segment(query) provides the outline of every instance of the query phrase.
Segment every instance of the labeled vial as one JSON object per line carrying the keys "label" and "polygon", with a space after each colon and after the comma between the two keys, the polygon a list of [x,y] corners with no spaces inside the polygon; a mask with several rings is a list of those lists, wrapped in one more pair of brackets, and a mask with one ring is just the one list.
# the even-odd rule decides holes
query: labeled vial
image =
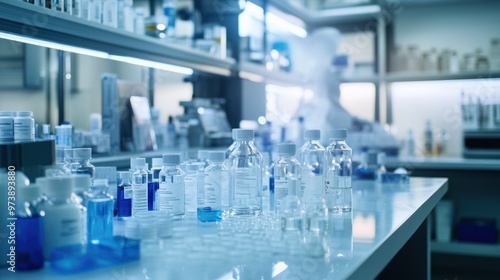
{"label": "labeled vial", "polygon": [[321,135],[320,130],[304,130],[304,136],[305,144],[299,149],[299,156],[302,172],[302,179],[301,183],[302,187],[301,193],[303,204],[306,205],[315,198],[320,197],[324,198],[325,194],[325,182],[324,178],[325,166],[325,158],[326,154],[325,149],[320,143],[320,139]]}
{"label": "labeled vial", "polygon": [[180,154],[163,154],[163,167],[159,175],[160,179],[159,198],[159,210],[174,215],[174,219],[180,219],[184,217],[185,213],[185,188],[184,181],[185,173],[180,169]]}
{"label": "labeled vial", "polygon": [[331,142],[326,149],[327,159],[327,167],[325,184],[326,186],[326,201],[329,212],[350,212],[352,208],[352,149],[346,144],[347,134],[347,129],[336,129],[331,132],[330,138]]}
{"label": "labeled vial", "polygon": [[135,216],[139,213],[148,211],[148,194],[147,177],[148,175],[146,170],[144,169],[146,162],[145,158],[135,158],[135,169],[132,175],[132,188],[133,192],[132,203],[132,215]]}
{"label": "labeled vial", "polygon": [[110,238],[113,236],[113,223],[114,201],[112,197],[108,192],[108,179],[95,179],[93,184],[90,188],[89,192],[89,196],[87,204],[87,238],[88,242],[99,242],[99,240]]}
{"label": "labeled vial", "polygon": [[147,173],[147,177],[148,195],[148,211],[153,211],[154,209],[155,199],[155,195],[156,189],[155,191],[155,186],[153,183],[153,174],[151,170],[149,170],[149,165],[150,164],[146,163],[144,169]]}
{"label": "labeled vial", "polygon": [[258,149],[254,146],[254,130],[241,129],[236,131],[236,144],[231,154],[229,155],[230,187],[231,196],[230,201],[230,215],[259,215],[262,210],[262,156]]}
{"label": "labeled vial", "polygon": [[86,174],[90,176],[92,178],[94,177],[95,167],[90,162],[91,157],[92,153],[92,149],[90,148],[77,148],[73,149],[73,162],[71,165],[71,173],[74,174]]}
{"label": "labeled vial", "polygon": [[35,122],[33,116],[33,112],[29,111],[18,111],[14,120],[14,140],[17,141],[35,140]]}
{"label": "labeled vial", "polygon": [[295,144],[291,143],[283,143],[278,145],[278,151],[279,159],[273,164],[274,182],[274,209],[277,214],[284,210],[284,206],[285,200],[288,195],[298,196],[301,191],[301,167],[299,161],[295,158],[296,148]]}
{"label": "labeled vial", "polygon": [[204,182],[202,186],[198,191],[198,199],[197,216],[200,221],[205,222],[220,221],[222,218],[222,212],[228,210],[229,206],[229,171],[227,167],[224,163],[225,157],[225,152],[221,151],[214,151],[208,153],[209,164],[205,170]]}
{"label": "labeled vial", "polygon": [[16,233],[15,237],[16,269],[20,271],[36,270],[42,268],[44,264],[44,232],[43,221],[38,209],[36,208],[41,194],[39,186],[34,184],[27,186],[17,186],[16,199],[17,204],[16,211],[15,231]]}
{"label": "labeled vial", "polygon": [[103,1],[102,6],[102,23],[105,25],[116,28],[118,27],[118,4],[117,0],[101,0]]}
{"label": "labeled vial", "polygon": [[56,142],[56,147],[71,148],[73,147],[73,129],[72,125],[68,124],[62,124],[64,125],[56,126],[55,129],[56,134],[55,138]]}
{"label": "labeled vial", "polygon": [[104,0],[86,0],[89,1],[89,20],[98,23],[102,23],[102,1]]}
{"label": "labeled vial", "polygon": [[65,150],[62,148],[56,148],[56,159],[54,168],[53,168],[46,170],[46,176],[66,176],[71,174],[71,170],[65,166],[64,158]]}
{"label": "labeled vial", "polygon": [[44,256],[47,261],[50,256],[50,251],[54,248],[67,245],[79,244],[83,238],[83,232],[81,222],[81,210],[80,206],[75,200],[71,199],[74,188],[74,180],[70,177],[46,177],[42,178],[37,178],[37,182],[41,187],[44,195],[40,203],[37,207],[40,213],[44,213],[43,219],[44,231]]}
{"label": "labeled vial", "polygon": [[73,158],[73,149],[71,148],[63,148],[59,147],[55,149],[62,149],[64,152],[64,167],[69,170],[71,174],[73,163],[74,163]]}
{"label": "labeled vial", "polygon": [[117,217],[128,217],[132,216],[132,200],[133,196],[132,181],[132,173],[128,171],[117,172]]}
{"label": "labeled vial", "polygon": [[163,159],[161,158],[153,158],[152,161],[152,166],[151,170],[152,176],[152,180],[150,184],[152,185],[152,189],[154,190],[154,200],[153,209],[155,210],[159,210],[159,191],[158,193],[159,187],[159,173],[161,172],[163,163]]}
{"label": "labeled vial", "polygon": [[14,141],[14,124],[15,112],[7,111],[0,111],[0,142]]}
{"label": "labeled vial", "polygon": [[186,173],[184,178],[185,194],[185,210],[186,214],[192,214],[197,212],[198,197],[197,196],[199,189],[203,188],[203,183],[204,178],[203,171],[200,171],[200,165],[196,164],[186,164]]}
{"label": "labeled vial", "polygon": [[71,175],[74,185],[74,191],[72,195],[72,199],[78,204],[81,212],[81,217],[82,239],[82,244],[85,244],[87,241],[87,204],[89,196],[89,189],[91,185],[91,179],[89,175],[85,174],[78,175]]}

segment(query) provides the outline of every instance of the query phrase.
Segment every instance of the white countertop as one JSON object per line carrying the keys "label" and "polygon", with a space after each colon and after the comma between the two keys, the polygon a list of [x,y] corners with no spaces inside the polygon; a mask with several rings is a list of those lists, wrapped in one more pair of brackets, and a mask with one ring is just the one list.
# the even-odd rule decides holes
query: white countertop
{"label": "white countertop", "polygon": [[397,157],[399,158],[391,157],[386,158],[386,166],[390,168],[404,167],[408,169],[431,169],[466,170],[500,170],[500,159],[476,159],[457,157]]}
{"label": "white countertop", "polygon": [[[196,248],[193,244],[180,254],[173,249],[169,250],[183,242],[182,237],[169,239],[165,244],[164,254],[178,254],[175,264],[169,263],[166,256],[156,256],[142,257],[140,261],[72,276],[54,274],[47,265],[42,271],[24,273],[18,272],[14,274],[3,268],[0,272],[0,279],[47,279],[190,279],[194,277],[185,276],[192,272],[206,272],[207,279],[232,279],[233,273],[240,273],[240,279],[256,279],[255,276],[264,275],[266,279],[371,279],[376,277],[425,220],[434,207],[447,191],[447,178],[411,178],[409,185],[377,185],[369,181],[355,181],[353,187],[353,212],[345,214],[330,214],[328,235],[326,239],[330,253],[330,258],[317,258],[309,256],[294,257],[286,254],[256,253],[238,266],[233,266],[235,259],[215,260],[209,255],[203,257],[203,265],[196,265],[186,260],[196,253]],[[226,224],[205,224],[186,220],[174,223],[174,229],[189,226],[186,235],[204,237],[208,233],[217,235]],[[269,245],[269,252],[274,245],[270,240],[259,240]],[[237,247],[250,240],[246,239],[235,243]],[[252,232],[240,234],[244,237]],[[181,274],[170,274],[174,271]]]}

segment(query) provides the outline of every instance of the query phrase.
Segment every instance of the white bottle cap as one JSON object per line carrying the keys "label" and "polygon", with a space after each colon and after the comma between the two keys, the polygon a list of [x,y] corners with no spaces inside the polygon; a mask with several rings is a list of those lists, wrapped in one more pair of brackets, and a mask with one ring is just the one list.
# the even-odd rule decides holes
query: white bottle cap
{"label": "white bottle cap", "polygon": [[32,184],[32,185],[20,187],[17,188],[16,197],[17,195],[16,200],[22,205],[21,203],[26,202],[31,202],[39,198],[41,194],[40,189],[40,187],[36,184]]}
{"label": "white bottle cap", "polygon": [[0,117],[15,117],[16,113],[12,111],[0,111]]}
{"label": "white bottle cap", "polygon": [[236,129],[232,129],[232,139],[235,140],[236,140],[237,131],[241,129],[238,128],[234,128]]}
{"label": "white bottle cap", "polygon": [[73,149],[69,148],[64,148],[64,160],[67,161],[71,161],[75,158],[74,157]]}
{"label": "white bottle cap", "polygon": [[330,139],[333,140],[346,140],[347,136],[347,130],[345,129],[333,129],[335,130],[331,130],[330,135]]}
{"label": "white bottle cap", "polygon": [[62,199],[70,197],[74,189],[74,179],[70,176],[65,177],[46,177],[42,179],[37,178],[37,184],[40,184],[43,193],[44,193],[50,198],[57,198]]}
{"label": "white bottle cap", "polygon": [[180,155],[178,154],[163,154],[163,165],[168,166],[175,166],[180,164]]}
{"label": "white bottle cap", "polygon": [[132,173],[128,171],[121,171],[117,172],[117,178],[122,179],[131,179],[132,177]]}
{"label": "white bottle cap", "polygon": [[76,160],[87,160],[91,159],[92,149],[90,148],[77,148],[73,149],[73,159]]}
{"label": "white bottle cap", "polygon": [[99,130],[103,129],[102,128],[102,117],[100,113],[91,113],[90,116],[90,131]]}
{"label": "white bottle cap", "polygon": [[198,171],[199,169],[199,165],[195,164],[187,164],[186,167],[187,170],[190,171]]}
{"label": "white bottle cap", "polygon": [[208,158],[210,162],[223,162],[225,160],[226,156],[225,152],[223,151],[212,151],[208,153]]}
{"label": "white bottle cap", "polygon": [[16,114],[17,117],[31,117],[33,116],[33,112],[29,111],[18,111]]}
{"label": "white bottle cap", "polygon": [[197,154],[198,159],[200,160],[204,160],[208,159],[210,151],[208,150],[199,150]]}
{"label": "white bottle cap", "polygon": [[140,169],[145,167],[146,163],[146,159],[144,158],[136,158],[135,161],[135,169]]}
{"label": "white bottle cap", "polygon": [[252,141],[254,138],[254,130],[248,129],[238,129],[236,132],[236,140],[248,141]]}
{"label": "white bottle cap", "polygon": [[161,168],[163,164],[163,159],[161,158],[152,158],[152,168]]}
{"label": "white bottle cap", "polygon": [[304,140],[319,140],[321,138],[321,134],[320,130],[305,130],[304,133]]}
{"label": "white bottle cap", "polygon": [[91,185],[91,179],[90,175],[86,174],[79,174],[75,175],[71,175],[70,177],[73,178],[75,189],[75,190],[80,191],[86,191]]}
{"label": "white bottle cap", "polygon": [[294,155],[296,152],[296,145],[293,143],[282,143],[278,145],[278,154],[281,155]]}

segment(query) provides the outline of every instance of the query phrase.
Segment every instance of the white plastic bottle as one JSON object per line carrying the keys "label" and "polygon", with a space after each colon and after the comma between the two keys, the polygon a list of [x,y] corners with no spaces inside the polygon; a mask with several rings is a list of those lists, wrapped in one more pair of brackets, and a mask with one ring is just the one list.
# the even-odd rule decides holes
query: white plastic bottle
{"label": "white plastic bottle", "polygon": [[296,196],[301,190],[301,169],[300,162],[295,157],[296,149],[296,145],[292,143],[283,143],[278,145],[278,151],[279,159],[273,164],[274,174],[274,209],[276,213],[282,213],[285,209],[285,199],[289,196]]}
{"label": "white plastic bottle", "polygon": [[135,158],[135,169],[132,175],[132,188],[133,192],[132,203],[132,215],[136,217],[138,213],[143,212],[148,212],[148,193],[147,176],[148,176],[147,172],[144,168],[146,164],[145,158]]}
{"label": "white plastic bottle", "polygon": [[325,149],[320,143],[321,134],[320,130],[304,130],[304,136],[305,144],[299,149],[299,156],[302,172],[302,182],[301,180],[302,188],[302,201],[305,206],[315,197],[325,197],[325,182],[324,178],[325,166],[325,158],[326,154]]}
{"label": "white plastic bottle", "polygon": [[18,111],[14,120],[14,140],[17,141],[35,140],[35,124],[32,111]]}
{"label": "white plastic bottle", "polygon": [[185,173],[180,168],[180,154],[163,154],[163,168],[160,174],[159,203],[159,210],[172,214],[174,218],[181,219],[185,216],[185,192],[184,179]]}
{"label": "white plastic bottle", "polygon": [[14,141],[14,124],[15,112],[7,111],[0,111],[0,142]]}
{"label": "white plastic bottle", "polygon": [[254,146],[254,130],[241,129],[236,131],[236,144],[233,152],[229,155],[230,171],[230,190],[231,194],[230,205],[230,215],[259,215],[262,211],[262,156],[258,149]]}
{"label": "white plastic bottle", "polygon": [[326,149],[327,167],[325,184],[326,188],[326,202],[329,212],[350,212],[352,208],[352,149],[346,144],[347,134],[347,129],[336,129],[331,132],[331,142]]}
{"label": "white plastic bottle", "polygon": [[117,0],[103,0],[102,7],[102,23],[105,25],[116,28],[118,27],[118,5]]}
{"label": "white plastic bottle", "polygon": [[45,214],[43,219],[44,227],[44,255],[45,259],[49,259],[51,249],[66,245],[77,244],[81,242],[83,233],[81,219],[81,210],[80,206],[75,200],[71,199],[72,194],[74,190],[74,179],[70,177],[48,177],[37,179],[37,183],[42,187],[42,191],[45,195],[38,207]]}

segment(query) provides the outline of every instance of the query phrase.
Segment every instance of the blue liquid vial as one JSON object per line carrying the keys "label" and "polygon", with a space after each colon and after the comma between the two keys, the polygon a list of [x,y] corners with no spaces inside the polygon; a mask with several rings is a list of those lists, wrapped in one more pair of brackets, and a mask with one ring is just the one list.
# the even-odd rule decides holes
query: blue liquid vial
{"label": "blue liquid vial", "polygon": [[106,179],[96,179],[93,186],[91,187],[87,207],[87,238],[88,242],[96,241],[113,237],[113,213],[114,205],[112,197],[107,192],[108,184]]}
{"label": "blue liquid vial", "polygon": [[131,177],[132,179],[132,173],[127,171],[117,172],[117,185],[118,183],[117,192],[116,206],[117,210],[117,217],[130,217],[132,214],[132,197],[133,195]]}
{"label": "blue liquid vial", "polygon": [[227,167],[224,163],[225,159],[225,151],[214,151],[208,153],[209,166],[204,171],[203,183],[198,186],[197,216],[199,221],[206,222],[221,221],[223,210],[228,212],[228,208],[222,205],[223,197],[230,194],[222,194],[229,191],[229,171]]}
{"label": "blue liquid vial", "polygon": [[151,170],[152,176],[152,184],[154,193],[154,197],[153,210],[159,210],[159,191],[158,193],[159,187],[159,173],[161,172],[163,164],[163,159],[161,158],[153,158],[152,161],[152,166]]}

